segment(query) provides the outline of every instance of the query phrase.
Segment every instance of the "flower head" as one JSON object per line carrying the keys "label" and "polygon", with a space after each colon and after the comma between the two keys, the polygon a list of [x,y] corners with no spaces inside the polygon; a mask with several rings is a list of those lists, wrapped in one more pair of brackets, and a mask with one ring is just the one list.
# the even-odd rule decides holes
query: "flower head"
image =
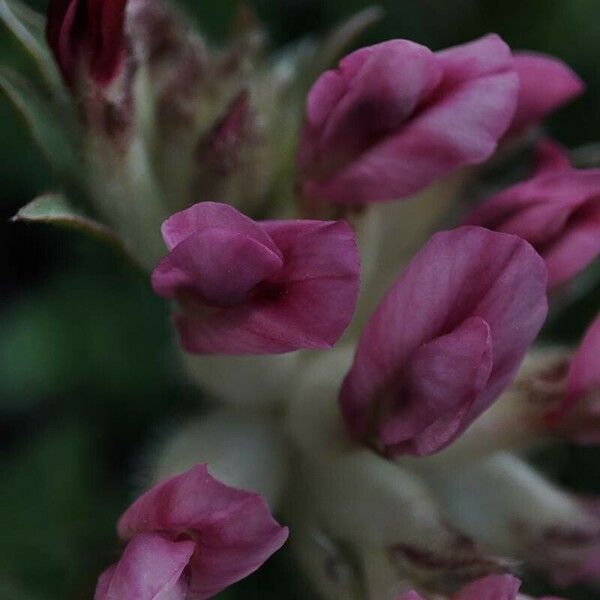
{"label": "flower head", "polygon": [[168,598],[192,600],[203,600],[212,596],[255,570],[284,544],[288,530],[275,522],[261,496],[226,486],[209,475],[206,466],[199,465],[154,487],[139,498],[119,520],[118,529],[121,538],[130,541],[120,561],[101,576],[96,593],[96,600],[115,598],[135,598],[153,600],[161,592]]}
{"label": "flower head", "polygon": [[518,90],[518,78],[513,68],[510,49],[497,35],[489,35],[473,42],[436,53],[423,46],[404,40],[393,40],[359,50],[345,57],[336,70],[327,71],[315,83],[308,96],[305,127],[299,153],[299,163],[303,178],[302,193],[307,197],[339,203],[361,203],[402,198],[419,191],[436,180],[463,166],[483,162],[495,151],[498,139],[504,134],[514,113]]}
{"label": "flower head", "polygon": [[446,446],[492,403],[510,382],[525,354],[541,327],[546,315],[546,270],[540,256],[523,239],[474,227],[467,227],[436,234],[414,258],[384,298],[362,334],[353,365],[343,384],[340,399],[346,425],[355,438],[375,437],[378,444],[391,454],[430,454]]}
{"label": "flower head", "polygon": [[600,253],[600,169],[588,169],[580,170],[572,168],[558,147],[547,142],[538,149],[542,159],[537,172],[532,178],[509,188],[487,200],[468,217],[466,224],[483,226],[498,231],[516,234],[530,242],[540,253],[545,260],[549,271],[549,286],[553,288],[568,281],[593,261]]}
{"label": "flower head", "polygon": [[162,226],[163,237],[170,251],[152,273],[153,286],[158,295],[179,299],[182,307],[175,320],[184,350],[200,354],[265,354],[285,352],[302,348],[328,348],[336,342],[350,321],[354,310],[359,282],[359,258],[353,233],[347,223],[302,220],[254,222],[228,205],[205,202],[173,215]]}

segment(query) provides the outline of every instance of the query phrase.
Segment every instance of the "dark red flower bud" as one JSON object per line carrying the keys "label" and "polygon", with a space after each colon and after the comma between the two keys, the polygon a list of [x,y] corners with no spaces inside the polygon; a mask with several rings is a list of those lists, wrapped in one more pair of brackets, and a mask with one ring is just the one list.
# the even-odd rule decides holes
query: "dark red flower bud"
{"label": "dark red flower bud", "polygon": [[118,72],[123,62],[125,41],[124,28],[125,10],[127,0],[51,0],[48,11],[46,38],[67,86],[72,87],[81,69],[94,81],[102,86],[111,82]]}

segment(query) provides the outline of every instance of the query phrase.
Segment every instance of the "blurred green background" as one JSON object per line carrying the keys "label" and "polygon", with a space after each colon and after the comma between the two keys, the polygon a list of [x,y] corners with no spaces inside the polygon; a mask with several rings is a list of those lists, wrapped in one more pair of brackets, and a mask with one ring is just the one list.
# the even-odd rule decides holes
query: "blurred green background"
{"label": "blurred green background", "polygon": [[[37,194],[57,185],[10,104],[0,95],[0,311],[0,446],[2,450],[0,488],[0,598],[24,600],[92,598],[96,575],[117,557],[114,527],[118,515],[130,500],[153,442],[167,428],[198,408],[198,392],[180,383],[170,350],[172,341],[164,304],[152,295],[146,280],[123,264],[115,253],[69,231],[7,223],[10,216]],[[407,37],[436,49],[466,41],[492,30],[500,33],[513,48],[539,50],[563,57],[588,83],[587,95],[548,120],[548,131],[571,147],[600,140],[600,0],[392,0],[380,3],[386,8],[386,18],[359,41],[363,44],[393,37]],[[369,3],[358,0],[256,0],[255,6],[269,28],[273,48],[309,33],[317,33]],[[296,577],[284,552],[265,569],[227,593],[233,597],[309,599],[307,584]],[[570,448],[550,457],[566,483],[578,490],[600,492],[600,452]],[[598,308],[598,285],[551,324],[550,335],[561,340],[575,340]],[[235,3],[229,0],[197,0],[186,7],[216,42],[224,33]],[[0,62],[26,69],[7,31],[0,28]],[[590,600],[598,596],[575,589],[569,598]],[[37,0],[31,4],[43,12],[46,2]]]}

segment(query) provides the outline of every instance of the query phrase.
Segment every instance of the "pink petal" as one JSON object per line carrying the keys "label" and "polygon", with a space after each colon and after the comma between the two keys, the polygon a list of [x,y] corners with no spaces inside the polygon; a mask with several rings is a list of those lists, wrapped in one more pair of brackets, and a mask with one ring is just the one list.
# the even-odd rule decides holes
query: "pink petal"
{"label": "pink petal", "polygon": [[[359,438],[386,431],[385,443],[393,450],[393,443],[385,422],[391,415],[383,410],[383,419],[373,422],[376,415],[381,415],[382,402],[415,382],[405,374],[407,367],[422,347],[446,336],[435,344],[456,343],[456,364],[471,373],[463,394],[470,384],[475,395],[468,410],[456,413],[460,423],[447,414],[448,403],[439,401],[437,390],[430,400],[427,413],[419,413],[411,438],[403,431],[403,452],[410,445],[410,453],[430,453],[440,449],[456,437],[491,404],[510,382],[526,351],[541,327],[547,313],[546,286],[546,271],[543,261],[528,243],[515,236],[495,233],[478,227],[464,227],[434,235],[425,247],[416,255],[384,298],[362,334],[353,365],[343,384],[340,399],[346,425],[353,436]],[[493,364],[487,381],[478,394],[474,392],[485,378],[489,356],[488,340],[484,338],[481,321],[485,321],[490,330]],[[419,447],[418,440],[426,420],[432,428],[427,447]],[[405,410],[401,404],[409,395],[397,394],[393,411]],[[419,383],[419,393],[424,393],[428,385],[435,391],[440,381]],[[452,383],[460,390],[460,381]],[[467,321],[475,316],[481,320]],[[481,362],[474,360],[479,354]]]}
{"label": "pink petal", "polygon": [[[337,71],[329,71],[318,80],[309,96],[308,105],[309,126],[305,131],[301,145],[300,158],[302,168],[306,171],[317,172],[324,175],[353,159],[370,146],[376,138],[393,133],[415,111],[417,107],[435,88],[439,83],[442,73],[431,51],[425,47],[405,40],[393,40],[356,51],[342,60]],[[397,78],[390,75],[394,73],[401,73],[402,85],[398,85]]]}
{"label": "pink petal", "polygon": [[[463,420],[477,397],[487,383],[493,366],[493,353],[490,326],[481,317],[470,317],[451,332],[421,346],[406,363],[401,389],[395,390],[394,397],[389,399],[392,412],[381,429],[380,438],[384,445],[390,446],[392,454],[407,453],[421,455],[430,454],[453,437],[460,428]],[[398,397],[402,398],[400,408],[394,411],[393,406]]]}
{"label": "pink petal", "polygon": [[572,360],[569,368],[566,399],[566,405],[562,408],[567,409],[584,396],[594,391],[600,391],[600,315],[598,315],[587,331],[575,355]]}
{"label": "pink petal", "polygon": [[268,248],[274,253],[278,252],[277,248],[268,235],[260,225],[231,206],[226,204],[213,202],[200,202],[184,210],[173,214],[162,225],[161,232],[168,250],[172,250],[191,235],[205,230],[214,228],[228,230],[254,239]]}
{"label": "pink petal", "polygon": [[509,134],[517,134],[527,127],[537,124],[552,112],[580,95],[586,89],[580,78],[562,61],[556,58],[542,54],[523,52],[515,52],[514,57],[514,67],[519,77],[520,87],[516,112],[510,127]]}
{"label": "pink petal", "polygon": [[272,277],[282,269],[283,263],[280,253],[276,253],[252,237],[229,230],[213,228],[194,233],[176,246],[159,264],[152,273],[152,283],[155,293],[168,298],[173,298],[182,293],[188,292],[196,295],[198,300],[211,306],[222,307],[234,306],[247,299],[252,289],[263,280]]}
{"label": "pink petal", "polygon": [[129,539],[144,531],[162,531],[175,538],[181,535],[189,535],[196,541],[196,547],[190,563],[190,589],[188,595],[189,600],[202,600],[213,595],[259,568],[287,539],[288,532],[273,519],[263,499],[258,495],[226,486],[210,476],[205,465],[200,465],[154,487],[139,498],[120,519],[118,529],[122,538]]}
{"label": "pink petal", "polygon": [[468,585],[452,598],[452,600],[516,600],[521,581],[510,575],[490,575],[490,576],[480,579]]}
{"label": "pink petal", "polygon": [[484,161],[495,151],[498,139],[503,135],[513,115],[518,89],[518,79],[512,68],[512,60],[509,49],[498,36],[491,35],[471,43],[435,55],[437,65],[442,68],[444,74],[440,84],[423,108],[394,132],[382,139],[328,179],[307,181],[304,191],[307,196],[343,203],[359,203],[395,199],[409,196],[458,168]]}
{"label": "pink petal", "polygon": [[[466,220],[466,224],[483,226],[497,231],[516,234],[530,242],[540,253],[546,261],[549,272],[549,287],[553,288],[565,283],[589,265],[600,253],[600,169],[577,170],[566,168],[562,160],[555,171],[544,167],[539,174],[494,196],[475,209]],[[555,161],[559,158],[554,156],[550,161]]]}
{"label": "pink petal", "polygon": [[164,535],[157,533],[147,533],[135,536],[127,546],[119,562],[108,569],[100,576],[94,600],[185,600],[188,586],[183,573],[194,551],[195,544],[191,541],[172,542]]}
{"label": "pink petal", "polygon": [[247,354],[288,352],[301,348],[323,349],[331,347],[343,333],[352,318],[358,293],[360,262],[354,234],[346,222],[292,221],[273,221],[260,224],[283,255],[284,265],[280,273],[257,288],[254,299],[240,306],[200,314],[193,311],[181,311],[175,318],[182,345],[188,352],[211,354]]}
{"label": "pink petal", "polygon": [[572,216],[569,225],[561,237],[543,253],[549,272],[549,287],[552,289],[567,282],[580,273],[600,255],[600,202],[594,198],[595,204]]}

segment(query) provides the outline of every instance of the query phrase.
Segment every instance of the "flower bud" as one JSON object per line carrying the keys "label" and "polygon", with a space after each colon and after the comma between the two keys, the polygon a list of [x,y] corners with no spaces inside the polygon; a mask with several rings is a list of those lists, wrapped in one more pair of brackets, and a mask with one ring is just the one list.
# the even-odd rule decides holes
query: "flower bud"
{"label": "flower bud", "polygon": [[518,78],[513,69],[511,51],[498,36],[490,35],[470,43],[436,53],[424,47],[405,40],[394,40],[358,50],[343,59],[336,70],[327,71],[317,81],[309,93],[304,130],[299,153],[299,161],[302,177],[302,195],[308,199],[327,200],[337,203],[361,203],[405,198],[459,168],[484,161],[495,151],[498,139],[504,134],[514,113],[518,89]]}

